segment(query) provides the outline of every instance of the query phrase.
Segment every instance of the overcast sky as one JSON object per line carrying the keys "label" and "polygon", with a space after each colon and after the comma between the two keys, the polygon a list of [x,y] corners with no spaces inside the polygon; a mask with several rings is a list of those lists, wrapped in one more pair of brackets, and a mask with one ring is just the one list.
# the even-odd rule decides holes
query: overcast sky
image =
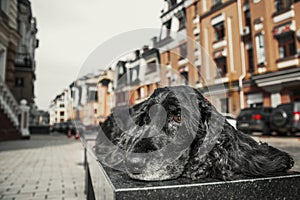
{"label": "overcast sky", "polygon": [[35,87],[36,103],[40,109],[48,109],[50,101],[73,81],[77,78],[82,65],[93,51],[102,44],[110,40],[117,35],[129,31],[146,28],[160,28],[161,22],[159,18],[161,9],[163,8],[163,0],[89,0],[82,1],[77,0],[31,0],[32,4],[33,15],[37,18],[38,34],[40,45],[36,52],[36,58],[37,66],[36,71],[37,79],[35,83]]}

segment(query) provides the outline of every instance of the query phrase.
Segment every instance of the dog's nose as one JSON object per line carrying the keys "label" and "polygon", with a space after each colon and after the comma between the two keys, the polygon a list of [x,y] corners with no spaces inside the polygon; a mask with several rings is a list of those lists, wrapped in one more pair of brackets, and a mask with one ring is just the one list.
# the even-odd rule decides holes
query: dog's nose
{"label": "dog's nose", "polygon": [[126,167],[128,171],[129,172],[133,174],[141,174],[143,171],[146,165],[146,159],[140,156],[131,156],[126,158]]}

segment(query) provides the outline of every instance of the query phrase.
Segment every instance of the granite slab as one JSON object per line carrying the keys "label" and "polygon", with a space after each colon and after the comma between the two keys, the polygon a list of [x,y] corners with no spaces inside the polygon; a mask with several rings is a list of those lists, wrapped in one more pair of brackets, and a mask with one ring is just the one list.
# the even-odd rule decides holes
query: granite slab
{"label": "granite slab", "polygon": [[124,200],[131,199],[141,200],[146,199],[170,199],[174,200],[183,199],[300,199],[300,173],[296,172],[292,172],[273,177],[248,179],[229,181],[224,181],[209,179],[195,181],[185,178],[179,178],[175,180],[148,182],[130,179],[125,173],[114,170],[101,164],[95,157],[88,154],[87,159],[93,188],[95,195],[95,199],[99,199],[103,200],[110,199]]}

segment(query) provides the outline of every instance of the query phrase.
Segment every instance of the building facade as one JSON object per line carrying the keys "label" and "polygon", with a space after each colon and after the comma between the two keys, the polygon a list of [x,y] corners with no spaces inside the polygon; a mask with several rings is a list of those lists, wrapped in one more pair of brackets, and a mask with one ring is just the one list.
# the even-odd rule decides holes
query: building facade
{"label": "building facade", "polygon": [[116,64],[115,68],[114,85],[115,103],[114,107],[132,106],[141,102],[148,98],[152,94],[155,89],[159,87],[161,81],[160,64],[160,56],[159,51],[155,48],[149,48],[149,46],[144,46],[144,47],[133,52],[131,58],[125,61],[121,60]]}
{"label": "building facade", "polygon": [[106,118],[110,115],[111,111],[115,104],[115,100],[113,88],[114,72],[110,67],[108,70],[104,72],[99,76],[97,88],[98,101],[97,118],[97,122],[104,122]]}
{"label": "building facade", "polygon": [[[269,1],[257,0],[187,0],[185,1],[166,1],[168,9],[161,16],[163,24],[173,15],[178,16],[177,12],[183,9],[185,25],[186,38],[181,40],[178,47],[171,48],[167,47],[167,51],[161,51],[162,78],[171,76],[167,69],[173,69],[179,73],[183,71],[181,67],[186,66],[188,75],[184,74],[189,85],[199,88],[204,94],[208,98],[212,101],[219,111],[237,115],[241,108],[261,106],[276,106],[281,103],[299,100],[299,82],[298,78],[299,72],[300,35],[299,0],[273,0]],[[187,61],[181,58],[187,56]],[[171,50],[175,55],[169,54]],[[183,48],[186,41],[187,47]],[[166,82],[166,85],[173,85]]]}
{"label": "building facade", "polygon": [[54,125],[52,124],[57,123],[65,122],[69,119],[70,115],[69,111],[68,113],[69,99],[69,92],[66,88],[62,93],[56,96],[51,102],[49,110],[50,121],[50,125]]}
{"label": "building facade", "polygon": [[31,5],[30,1],[26,0],[18,0],[18,11],[19,9],[18,18],[18,32],[21,37],[20,41],[17,46],[15,63],[14,80],[13,93],[16,98],[18,102],[24,98],[33,109],[35,103],[34,101],[35,97],[34,88],[34,83],[36,79],[35,69],[36,69],[35,55],[35,51],[39,44],[39,41],[36,37],[37,32],[37,28],[36,19],[32,15]]}
{"label": "building facade", "polygon": [[[21,5],[26,1],[8,0],[1,0],[0,3],[0,140],[24,138],[29,138],[30,136],[28,129],[30,118],[30,113],[28,105],[31,102],[25,98],[21,98],[15,93],[16,79],[18,75],[18,52],[19,46],[23,43],[30,43],[30,38],[24,38],[20,30],[22,23],[20,20],[20,16],[22,16],[22,12]],[[31,15],[31,6],[28,0],[26,5]]]}

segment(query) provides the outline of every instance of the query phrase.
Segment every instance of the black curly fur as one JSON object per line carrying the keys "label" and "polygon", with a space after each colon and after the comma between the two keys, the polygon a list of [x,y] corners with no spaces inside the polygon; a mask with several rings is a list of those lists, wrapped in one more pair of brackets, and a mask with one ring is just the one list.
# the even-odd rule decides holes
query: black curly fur
{"label": "black curly fur", "polygon": [[[116,145],[120,147],[126,152],[150,152],[160,150],[164,145],[172,143],[174,138],[178,141],[190,142],[190,146],[182,151],[177,160],[171,163],[164,169],[157,170],[157,173],[164,174],[161,179],[170,179],[184,176],[193,179],[212,178],[225,180],[229,180],[247,177],[262,177],[275,175],[283,173],[292,168],[294,162],[290,155],[264,143],[259,143],[247,135],[233,128],[215,108],[210,102],[206,100],[198,90],[185,86],[179,86],[167,88],[157,89],[149,99],[134,107],[129,111],[135,120],[135,124],[127,127],[122,131],[117,125],[113,113],[101,126],[107,137]],[[149,109],[155,104],[160,104],[167,110],[167,119],[164,126],[157,136],[151,137],[148,139],[141,139],[141,136],[156,131],[155,127],[149,127],[150,120],[149,113]],[[130,177],[145,180],[160,180],[159,175],[156,177],[156,171],[150,170],[147,175],[139,176],[129,172]],[[179,110],[183,121],[179,124],[172,125],[172,116]],[[184,143],[176,142],[173,145],[174,151]],[[98,149],[102,145],[98,138]],[[143,169],[140,173],[147,171],[147,169]],[[158,160],[150,161],[154,163]],[[124,118],[126,124],[126,118]]]}

